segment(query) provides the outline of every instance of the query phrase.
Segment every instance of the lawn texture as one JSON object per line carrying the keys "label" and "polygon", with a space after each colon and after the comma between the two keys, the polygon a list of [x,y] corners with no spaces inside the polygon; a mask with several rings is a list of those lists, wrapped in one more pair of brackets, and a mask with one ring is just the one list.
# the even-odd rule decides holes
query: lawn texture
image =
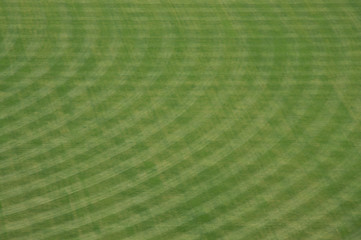
{"label": "lawn texture", "polygon": [[45,240],[116,240],[120,239],[161,240],[225,239],[256,240],[361,240],[361,1],[355,0],[206,0],[0,0],[0,240]]}

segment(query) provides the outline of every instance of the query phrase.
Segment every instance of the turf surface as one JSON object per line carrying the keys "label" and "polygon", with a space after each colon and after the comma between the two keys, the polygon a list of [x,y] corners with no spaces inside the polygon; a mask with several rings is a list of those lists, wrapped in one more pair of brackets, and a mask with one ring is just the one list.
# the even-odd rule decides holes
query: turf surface
{"label": "turf surface", "polygon": [[354,0],[301,0],[297,1],[275,0],[149,0],[0,0],[0,239],[52,239],[149,239],[212,239],[273,240],[298,239],[353,240],[361,238],[361,2]]}

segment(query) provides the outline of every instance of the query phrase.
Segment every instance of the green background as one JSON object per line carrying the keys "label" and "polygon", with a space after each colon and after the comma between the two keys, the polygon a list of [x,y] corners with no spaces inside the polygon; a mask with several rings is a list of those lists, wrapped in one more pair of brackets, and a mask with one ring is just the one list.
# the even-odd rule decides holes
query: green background
{"label": "green background", "polygon": [[52,239],[151,239],[214,239],[271,240],[296,239],[355,240],[361,238],[361,1],[351,0],[259,0],[150,0],[0,0],[0,239]]}

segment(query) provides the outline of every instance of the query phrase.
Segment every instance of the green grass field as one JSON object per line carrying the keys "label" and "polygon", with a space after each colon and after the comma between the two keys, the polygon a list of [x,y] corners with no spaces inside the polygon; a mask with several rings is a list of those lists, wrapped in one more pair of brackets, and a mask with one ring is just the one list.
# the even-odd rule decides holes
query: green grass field
{"label": "green grass field", "polygon": [[45,240],[94,239],[187,240],[199,239],[282,240],[361,240],[361,0],[259,0],[59,0],[0,0],[0,239]]}

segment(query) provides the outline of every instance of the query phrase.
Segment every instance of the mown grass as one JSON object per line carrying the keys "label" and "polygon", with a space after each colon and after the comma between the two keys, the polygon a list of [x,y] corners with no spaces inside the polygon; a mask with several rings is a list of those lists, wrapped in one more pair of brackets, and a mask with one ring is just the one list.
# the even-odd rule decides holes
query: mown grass
{"label": "mown grass", "polygon": [[48,1],[2,0],[0,6],[0,239],[273,239],[358,239],[361,217],[360,153],[361,79],[361,5],[354,1],[307,1],[287,2],[279,0],[267,1],[122,1]]}

